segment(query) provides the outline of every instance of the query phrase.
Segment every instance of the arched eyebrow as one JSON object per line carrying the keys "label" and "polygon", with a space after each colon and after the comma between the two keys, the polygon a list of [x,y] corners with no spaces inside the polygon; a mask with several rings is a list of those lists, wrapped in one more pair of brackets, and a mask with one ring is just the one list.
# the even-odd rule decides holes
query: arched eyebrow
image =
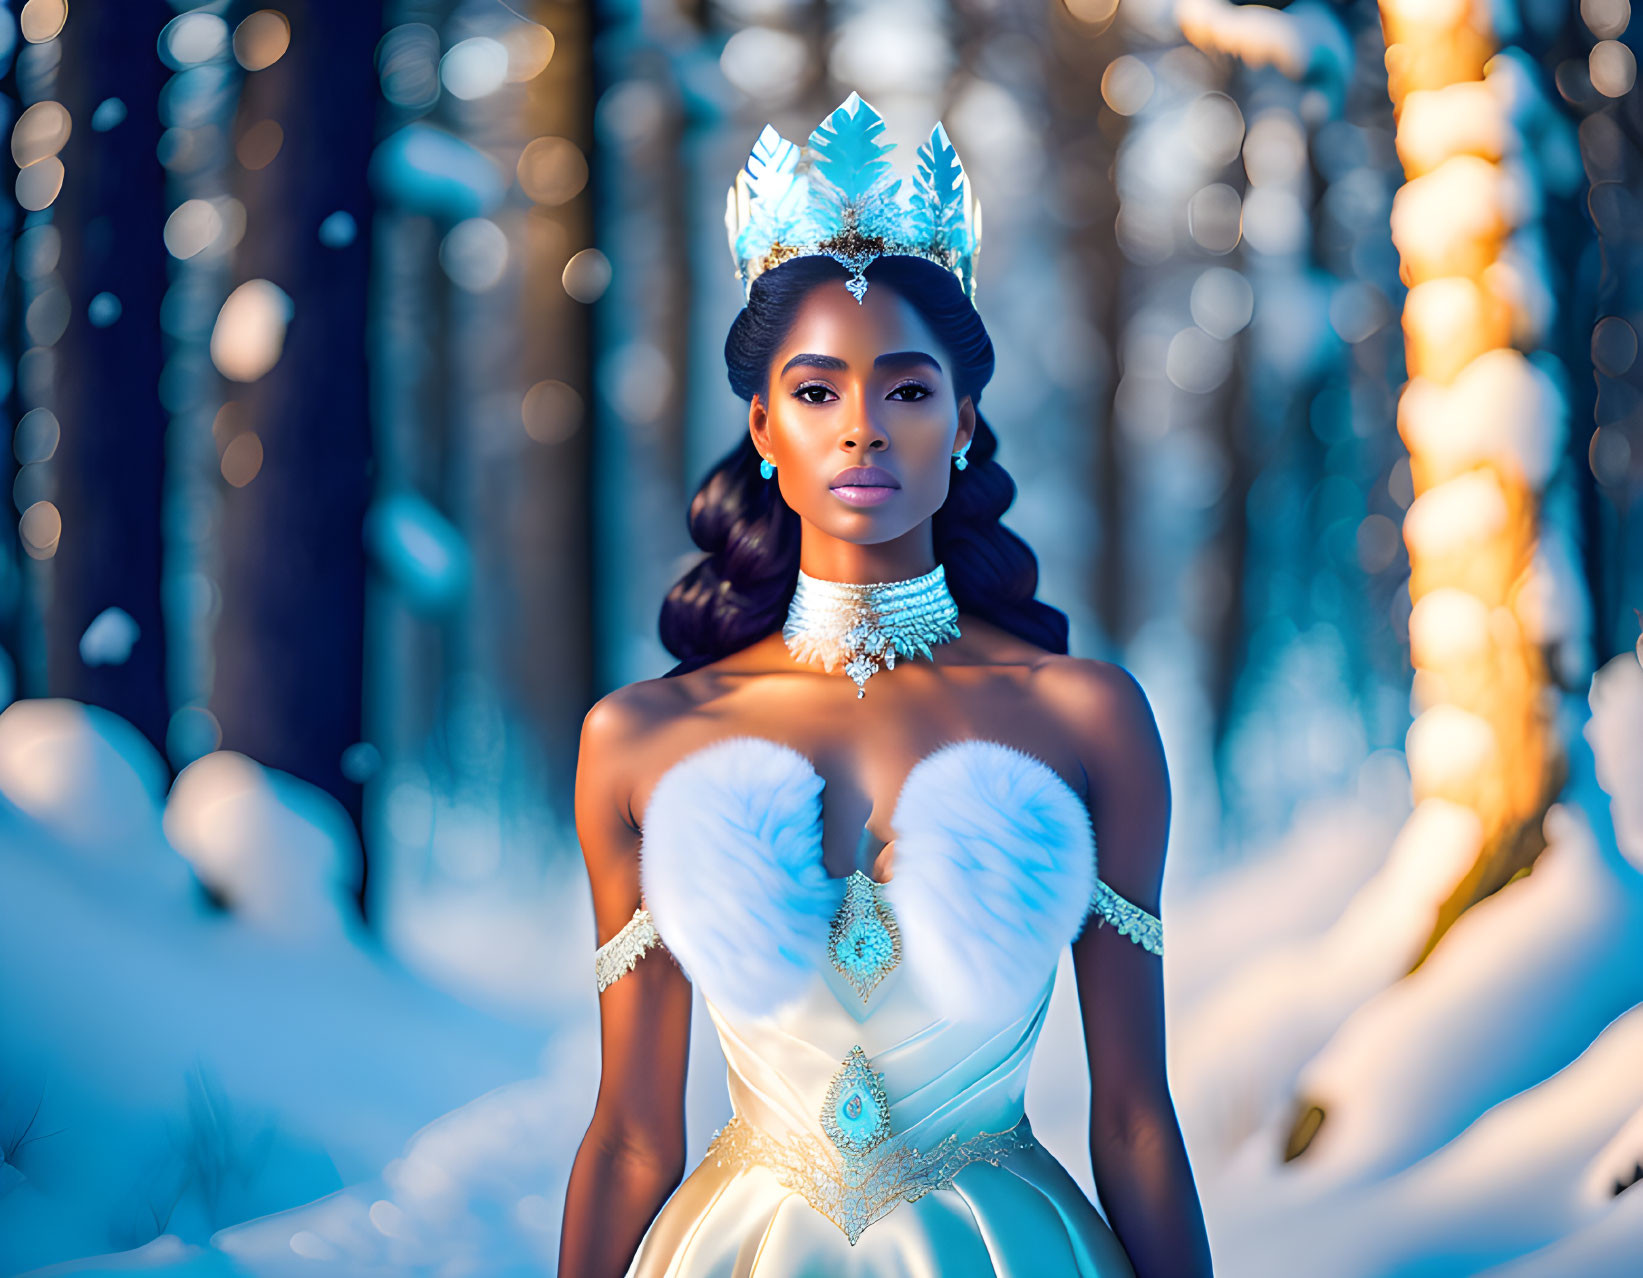
{"label": "arched eyebrow", "polygon": [[[812,353],[801,353],[793,356],[783,367],[780,373],[784,374],[795,367],[811,367],[843,372],[849,368],[847,362],[834,356]],[[925,364],[934,368],[938,374],[942,372],[941,363],[928,353],[910,350],[883,354],[877,357],[874,362],[875,368],[890,365]]]}

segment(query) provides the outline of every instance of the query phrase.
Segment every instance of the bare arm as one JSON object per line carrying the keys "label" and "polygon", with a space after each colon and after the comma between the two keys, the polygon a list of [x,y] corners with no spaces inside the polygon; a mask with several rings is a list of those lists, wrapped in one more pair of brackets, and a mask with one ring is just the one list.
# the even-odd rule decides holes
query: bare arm
{"label": "bare arm", "polygon": [[[567,1191],[559,1263],[560,1278],[617,1278],[626,1272],[646,1228],[683,1176],[685,1155],[684,1098],[691,1003],[691,985],[665,952],[657,948],[641,959],[633,970],[607,987],[600,997],[602,1071],[594,1113],[573,1164]],[[629,922],[639,901],[638,834],[630,813],[631,786],[624,768],[633,734],[643,726],[618,692],[596,704],[584,721],[575,794],[576,826],[590,877],[598,938],[602,945]]]}
{"label": "bare arm", "polygon": [[[1139,1278],[1208,1278],[1212,1264],[1201,1208],[1166,1077],[1162,960],[1094,917],[1073,949],[1091,1080],[1090,1150],[1099,1199]],[[1100,877],[1117,893],[1158,916],[1170,811],[1169,779],[1157,726],[1144,694],[1127,672],[1104,663],[1074,662],[1056,699],[1074,731],[1088,779]]]}

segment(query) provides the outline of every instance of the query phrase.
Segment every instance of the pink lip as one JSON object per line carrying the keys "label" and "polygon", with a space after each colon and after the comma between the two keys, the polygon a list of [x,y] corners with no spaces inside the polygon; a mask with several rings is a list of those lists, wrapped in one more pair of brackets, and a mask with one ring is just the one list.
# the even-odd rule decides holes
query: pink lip
{"label": "pink lip", "polygon": [[853,506],[873,506],[889,500],[897,490],[886,486],[843,485],[834,487],[830,490],[834,496]]}
{"label": "pink lip", "polygon": [[877,505],[887,501],[900,486],[899,482],[889,471],[873,466],[857,466],[844,469],[835,476],[830,487],[833,494],[848,504],[860,507]]}

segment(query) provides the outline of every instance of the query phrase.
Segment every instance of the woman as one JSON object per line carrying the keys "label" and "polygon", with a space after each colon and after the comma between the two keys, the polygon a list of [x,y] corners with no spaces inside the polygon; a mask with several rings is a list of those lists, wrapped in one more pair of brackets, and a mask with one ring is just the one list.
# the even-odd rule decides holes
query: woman
{"label": "woman", "polygon": [[[603,1072],[595,1112],[570,1174],[561,1255],[562,1277],[829,1274],[1208,1275],[1204,1226],[1165,1078],[1158,901],[1170,801],[1161,744],[1143,693],[1118,667],[1067,657],[1065,616],[1035,598],[1036,560],[998,521],[1014,494],[976,404],[993,368],[992,346],[971,301],[980,216],[941,125],[922,149],[910,199],[898,200],[877,115],[854,94],[810,136],[810,164],[768,127],[731,194],[728,229],[748,299],[725,344],[731,384],[749,403],[748,438],[712,472],[691,507],[692,535],[708,554],[668,595],[661,632],[681,663],[668,677],[623,687],[594,706],[584,726],[575,805],[599,929]],[[1090,1151],[1107,1223],[1030,1132],[1021,1100],[1061,949],[1072,942],[1092,1080]],[[700,988],[724,1045],[735,1115],[684,1184],[684,1075],[693,983]]]}

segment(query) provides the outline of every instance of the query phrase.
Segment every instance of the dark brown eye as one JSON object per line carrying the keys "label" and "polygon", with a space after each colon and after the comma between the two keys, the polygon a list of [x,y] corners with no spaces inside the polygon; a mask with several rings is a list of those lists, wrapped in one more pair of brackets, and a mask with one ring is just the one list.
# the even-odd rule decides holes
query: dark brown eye
{"label": "dark brown eye", "polygon": [[793,393],[794,397],[807,403],[816,404],[826,402],[825,397],[831,394],[830,388],[823,384],[817,383],[807,383],[797,388]]}
{"label": "dark brown eye", "polygon": [[[915,402],[928,397],[933,393],[927,386],[917,382],[908,382],[897,386],[890,392],[888,398],[899,398],[904,402]],[[916,392],[909,395],[903,395],[903,392]]]}

